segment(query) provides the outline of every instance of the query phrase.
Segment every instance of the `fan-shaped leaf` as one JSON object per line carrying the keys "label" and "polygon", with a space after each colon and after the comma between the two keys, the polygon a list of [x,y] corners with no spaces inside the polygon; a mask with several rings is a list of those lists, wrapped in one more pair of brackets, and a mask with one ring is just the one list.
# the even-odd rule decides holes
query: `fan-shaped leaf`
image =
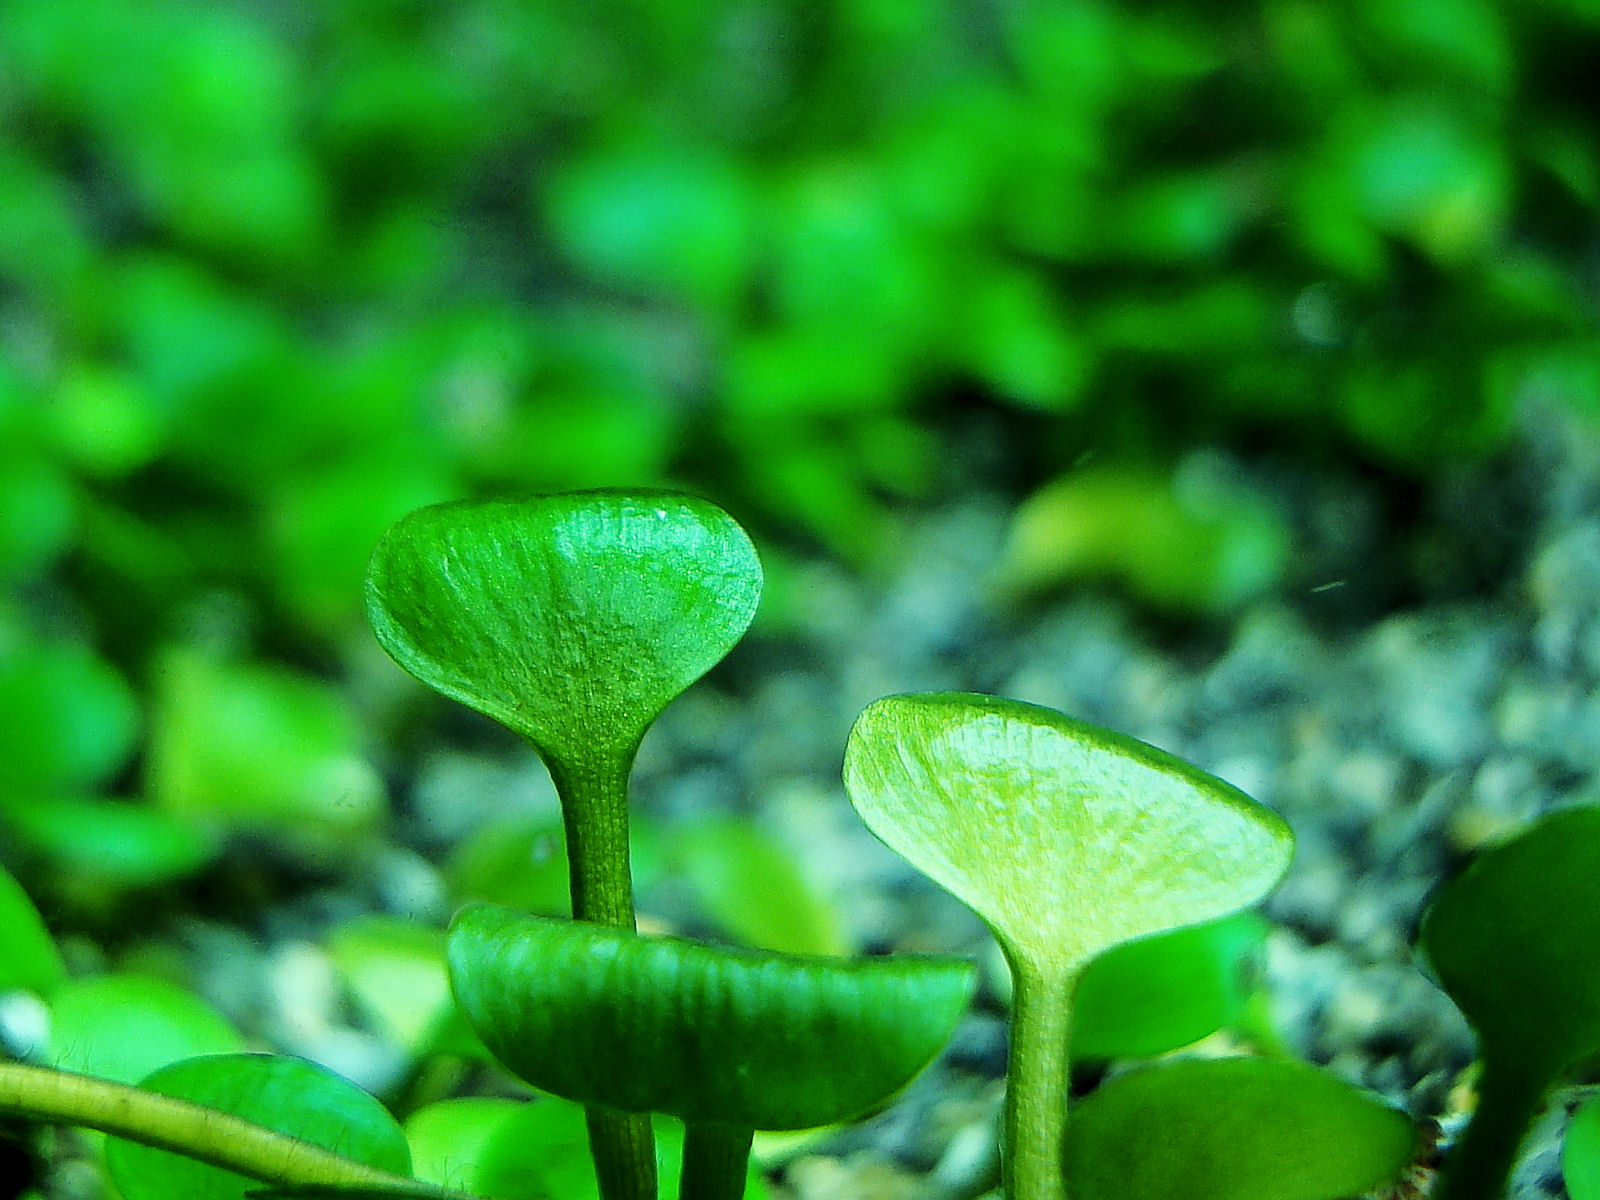
{"label": "fan-shaped leaf", "polygon": [[851,731],[843,766],[847,792],[864,821],[885,843],[974,909],[994,930],[1014,977],[1011,1048],[1005,1115],[1006,1189],[1011,1200],[1062,1200],[1061,1163],[1071,1056],[1072,992],[1093,956],[1127,941],[1222,916],[1256,901],[1280,879],[1292,854],[1292,836],[1281,819],[1225,783],[1151,746],[1038,706],[984,695],[936,693],[887,697],[867,707]]}
{"label": "fan-shaped leaf", "polygon": [[990,696],[937,693],[886,697],[860,715],[846,747],[845,782],[853,804],[874,834],[979,913],[1012,952],[1065,969],[1079,969],[1091,956],[1121,942],[1224,915],[1259,900],[1284,874],[1293,840],[1283,820],[1227,784],[1156,748],[1038,706]]}
{"label": "fan-shaped leaf", "polygon": [[421,509],[389,528],[374,553],[367,579],[368,615],[381,644],[403,667],[437,690],[512,727],[559,761],[589,760],[598,746],[629,754],[664,706],[722,658],[747,628],[759,598],[761,575],[754,548],[734,520],[709,502],[668,492],[601,492],[543,496],[524,501],[462,502]]}

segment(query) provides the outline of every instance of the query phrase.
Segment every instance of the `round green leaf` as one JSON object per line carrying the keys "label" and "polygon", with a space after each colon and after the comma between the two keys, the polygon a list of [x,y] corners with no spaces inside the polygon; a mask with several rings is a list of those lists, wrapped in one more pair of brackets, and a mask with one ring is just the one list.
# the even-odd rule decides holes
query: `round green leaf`
{"label": "round green leaf", "polygon": [[503,1063],[534,1086],[569,1099],[635,1112],[653,1112],[756,1129],[806,1129],[854,1117],[885,1101],[931,1060],[949,1037],[967,1002],[975,978],[971,964],[957,959],[832,960],[708,946],[673,938],[650,938],[589,924],[533,917],[490,906],[471,906],[456,917],[449,936],[448,958],[455,995],[478,1034]]}
{"label": "round green leaf", "polygon": [[1039,706],[984,695],[939,693],[886,697],[865,709],[850,734],[844,765],[847,792],[864,821],[884,842],[979,913],[1010,952],[1064,979],[1098,953],[1124,941],[1221,916],[1256,901],[1281,879],[1292,854],[1292,836],[1283,820],[1229,785],[1154,747]]}
{"label": "round green leaf", "polygon": [[1424,917],[1419,940],[1439,980],[1481,1036],[1485,1056],[1503,1064],[1527,1063],[1531,1072],[1553,1075],[1580,1058],[1600,1051],[1600,864],[1600,807],[1588,806],[1554,812],[1509,841],[1487,850],[1440,891]]}
{"label": "round green leaf", "polygon": [[188,648],[169,653],[160,663],[158,698],[148,763],[151,800],[168,813],[203,826],[270,835],[272,845],[313,861],[348,858],[354,836],[372,827],[388,806],[382,780],[362,756],[359,731],[345,698],[319,680],[269,664],[224,662]]}
{"label": "round green leaf", "polygon": [[118,771],[134,747],[139,727],[139,709],[131,689],[115,670],[85,646],[37,644],[0,658],[0,789],[14,794],[32,791],[51,793],[90,788]]}
{"label": "round green leaf", "polygon": [[[140,1082],[147,1090],[216,1108],[397,1175],[409,1174],[410,1152],[403,1132],[388,1111],[373,1097],[323,1067],[292,1057],[251,1054],[227,1054],[187,1059],[166,1066]],[[163,1151],[114,1138],[107,1142],[106,1158],[111,1177],[126,1200],[241,1200],[262,1185],[239,1174]]]}
{"label": "round green leaf", "polygon": [[111,974],[70,981],[58,989],[51,1002],[51,1038],[55,1066],[129,1085],[162,1066],[197,1055],[229,1053],[242,1049],[242,1038],[220,1014],[193,994],[163,979],[131,974]]}
{"label": "round green leaf", "polygon": [[1565,1131],[1562,1153],[1562,1169],[1567,1191],[1571,1200],[1600,1200],[1600,1101],[1591,1098],[1574,1114]]}
{"label": "round green leaf", "polygon": [[524,501],[462,502],[421,509],[389,528],[374,553],[367,577],[367,612],[380,643],[402,666],[431,687],[521,732],[557,761],[592,761],[596,753],[630,754],[661,709],[721,659],[748,627],[759,598],[761,575],[754,547],[732,518],[705,500],[663,492],[590,492],[538,497]]}
{"label": "round green leaf", "polygon": [[1332,1200],[1357,1195],[1396,1178],[1412,1159],[1417,1143],[1415,1127],[1407,1117],[1313,1067],[1287,1060],[1238,1059],[1174,1061],[1121,1076],[1095,1092],[1074,1113],[1066,1157],[1067,1193],[1094,1200]]}
{"label": "round green leaf", "polygon": [[363,914],[340,926],[328,936],[328,949],[355,1004],[370,1021],[414,1058],[430,1054],[473,1052],[482,1055],[453,1002],[444,960],[445,937],[440,930],[380,914]]}
{"label": "round green leaf", "polygon": [[1114,1058],[1155,1056],[1197,1041],[1239,1017],[1249,996],[1268,924],[1255,914],[1247,912],[1118,945],[1092,960],[1082,974],[1073,997],[1072,1048],[1074,1057]]}

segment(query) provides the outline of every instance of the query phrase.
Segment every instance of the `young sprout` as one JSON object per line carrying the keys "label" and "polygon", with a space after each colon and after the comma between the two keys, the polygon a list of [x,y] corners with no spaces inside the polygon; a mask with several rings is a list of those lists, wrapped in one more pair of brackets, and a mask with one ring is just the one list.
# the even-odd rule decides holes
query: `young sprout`
{"label": "young sprout", "polygon": [[1438,978],[1479,1035],[1480,1069],[1478,1110],[1447,1161],[1440,1200],[1485,1200],[1502,1195],[1525,1130],[1546,1090],[1579,1060],[1600,1052],[1600,806],[1554,811],[1508,842],[1489,849],[1441,889],[1423,920],[1420,943]]}
{"label": "young sprout", "polygon": [[844,772],[848,795],[869,828],[892,848],[975,910],[993,929],[1013,975],[1012,1041],[1005,1120],[1005,1187],[1010,1200],[1062,1200],[1073,991],[1090,958],[1120,942],[1215,918],[1255,902],[1278,882],[1290,861],[1293,837],[1282,820],[1234,788],[1153,747],[1034,705],[982,695],[940,693],[888,697],[871,704],[858,718],[847,745]]}
{"label": "young sprout", "polygon": [[[568,847],[573,916],[612,927],[633,929],[634,911],[628,852],[627,785],[634,757],[645,732],[668,703],[723,658],[749,625],[761,591],[761,569],[749,539],[731,517],[705,500],[663,492],[593,492],[538,497],[521,502],[464,502],[419,509],[388,529],[375,551],[367,577],[367,611],[378,640],[401,666],[435,689],[511,727],[538,747],[560,795]],[[590,1123],[602,1193],[609,1200],[653,1200],[656,1190],[649,1124],[593,1109]]]}
{"label": "young sprout", "polygon": [[589,1105],[635,1113],[662,1112],[686,1122],[681,1200],[736,1200],[743,1195],[752,1131],[808,1129],[854,1118],[882,1103],[927,1065],[948,1038],[970,997],[975,973],[965,960],[946,958],[840,960],[711,946],[520,914],[497,906],[473,905],[452,922],[447,951],[453,987],[461,1007],[485,1044],[510,1070],[539,1089]]}
{"label": "young sprout", "polygon": [[1077,1108],[1066,1162],[1067,1178],[1074,1194],[1098,1200],[1333,1200],[1361,1194],[1397,1178],[1413,1158],[1418,1138],[1411,1119],[1328,1074],[1301,1063],[1267,1059],[1179,1060],[1135,1070],[1101,1087]]}

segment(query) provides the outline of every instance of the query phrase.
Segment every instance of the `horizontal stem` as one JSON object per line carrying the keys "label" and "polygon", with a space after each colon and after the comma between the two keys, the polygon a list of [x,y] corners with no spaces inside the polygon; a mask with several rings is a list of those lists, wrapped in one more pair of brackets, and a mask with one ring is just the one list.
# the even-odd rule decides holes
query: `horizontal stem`
{"label": "horizontal stem", "polygon": [[416,1180],[376,1168],[220,1110],[138,1088],[65,1071],[13,1063],[0,1063],[0,1110],[47,1123],[87,1127],[277,1185],[362,1185],[432,1193],[442,1200],[470,1200],[468,1194],[423,1184]]}

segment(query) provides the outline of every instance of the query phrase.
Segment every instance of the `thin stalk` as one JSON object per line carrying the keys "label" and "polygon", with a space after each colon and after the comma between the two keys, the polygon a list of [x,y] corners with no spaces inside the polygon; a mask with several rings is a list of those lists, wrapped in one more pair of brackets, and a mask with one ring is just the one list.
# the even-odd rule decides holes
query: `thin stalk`
{"label": "thin stalk", "polygon": [[1506,1185],[1528,1126],[1554,1074],[1533,1063],[1504,1063],[1485,1057],[1479,1070],[1477,1110],[1449,1153],[1438,1190],[1438,1200],[1496,1200],[1505,1194]]}
{"label": "thin stalk", "polygon": [[1006,1200],[1067,1200],[1063,1166],[1069,1089],[1072,976],[1035,970],[1008,954],[1013,980],[1008,1077],[1005,1101],[1002,1170]]}
{"label": "thin stalk", "polygon": [[[619,754],[598,753],[584,762],[548,763],[562,806],[568,856],[573,917],[580,920],[632,931],[636,928],[629,850],[628,783],[634,751]],[[653,1130],[648,1116],[593,1106],[586,1108],[586,1124],[602,1200],[657,1200],[657,1179]]]}
{"label": "thin stalk", "polygon": [[628,780],[632,763],[632,752],[624,756],[598,755],[591,761],[548,764],[562,805],[567,846],[573,918],[631,931],[636,928],[629,848]]}
{"label": "thin stalk", "polygon": [[680,1200],[741,1200],[745,1192],[753,1130],[719,1123],[691,1122],[686,1124],[680,1183]]}
{"label": "thin stalk", "polygon": [[282,1186],[335,1185],[401,1189],[456,1200],[467,1200],[468,1194],[430,1186],[410,1178],[385,1171],[219,1110],[134,1087],[64,1071],[12,1063],[0,1063],[0,1110],[45,1123],[87,1127],[151,1147],[166,1150],[270,1184]]}

